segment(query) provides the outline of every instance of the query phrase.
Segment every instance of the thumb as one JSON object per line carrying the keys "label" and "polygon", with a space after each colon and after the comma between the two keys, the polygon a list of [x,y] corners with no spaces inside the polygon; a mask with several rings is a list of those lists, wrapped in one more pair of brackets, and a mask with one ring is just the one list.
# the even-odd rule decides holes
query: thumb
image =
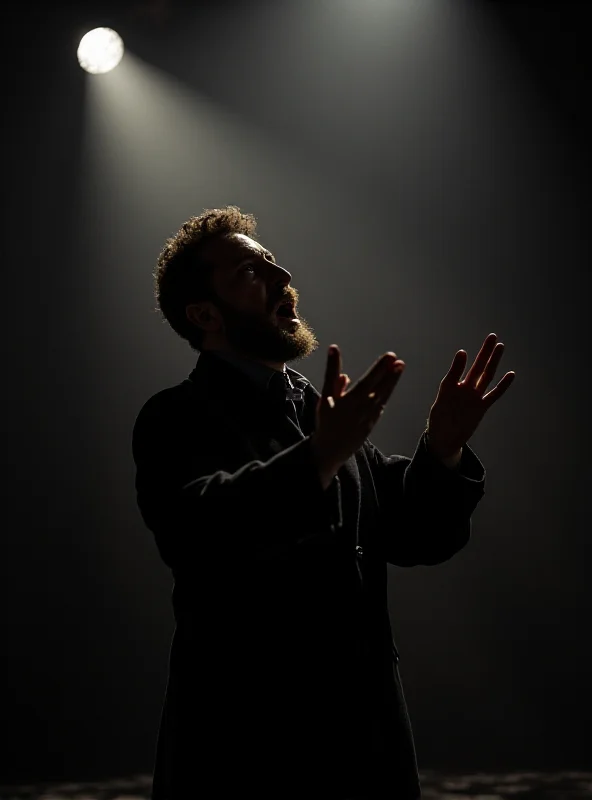
{"label": "thumb", "polygon": [[322,398],[333,397],[336,391],[341,371],[341,354],[337,345],[331,345],[328,352],[323,387],[321,392]]}

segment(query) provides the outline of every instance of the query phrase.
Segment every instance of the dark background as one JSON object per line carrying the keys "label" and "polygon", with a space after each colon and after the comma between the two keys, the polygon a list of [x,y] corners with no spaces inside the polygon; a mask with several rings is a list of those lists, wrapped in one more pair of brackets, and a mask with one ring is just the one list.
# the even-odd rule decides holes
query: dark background
{"label": "dark background", "polygon": [[[487,491],[473,518],[473,542],[442,567],[390,570],[391,613],[421,767],[444,769],[565,769],[590,767],[591,592],[589,363],[590,241],[590,57],[587,3],[308,0],[267,2],[97,3],[15,7],[7,13],[4,35],[4,160],[2,460],[2,729],[0,782],[106,777],[151,771],[172,631],[171,580],[135,507],[130,439],[135,416],[149,395],[186,377],[196,357],[154,314],[151,275],[160,246],[189,215],[232,202],[259,216],[261,239],[292,272],[305,315],[317,331],[322,347],[300,369],[319,385],[328,344],[340,343],[347,373],[356,378],[382,350],[393,349],[408,363],[404,378],[373,438],[383,451],[412,454],[441,378],[459,347],[473,357],[487,333],[494,330],[507,345],[502,370],[516,370],[516,383],[485,420],[471,443],[488,470]],[[98,24],[117,28],[128,48],[120,67],[105,76],[88,76],[76,64],[79,37]]]}

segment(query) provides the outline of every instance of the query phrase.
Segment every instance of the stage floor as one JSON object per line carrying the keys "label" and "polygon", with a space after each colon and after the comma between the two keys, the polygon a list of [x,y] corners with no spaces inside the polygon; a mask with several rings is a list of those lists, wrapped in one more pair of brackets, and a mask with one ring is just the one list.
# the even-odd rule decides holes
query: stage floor
{"label": "stage floor", "polygon": [[[522,772],[498,773],[446,774],[422,770],[423,800],[581,800],[592,797],[592,772],[543,773],[526,771]],[[98,783],[76,783],[0,787],[0,800],[150,800],[151,776],[141,775],[123,779],[115,779]]]}

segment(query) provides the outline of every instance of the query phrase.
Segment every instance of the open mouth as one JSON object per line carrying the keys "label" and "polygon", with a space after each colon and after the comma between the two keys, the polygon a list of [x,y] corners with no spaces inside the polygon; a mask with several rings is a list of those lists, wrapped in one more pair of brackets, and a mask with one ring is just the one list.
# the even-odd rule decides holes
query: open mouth
{"label": "open mouth", "polygon": [[291,301],[287,301],[280,304],[276,309],[276,316],[281,319],[285,319],[293,321],[297,319],[295,309],[293,304]]}

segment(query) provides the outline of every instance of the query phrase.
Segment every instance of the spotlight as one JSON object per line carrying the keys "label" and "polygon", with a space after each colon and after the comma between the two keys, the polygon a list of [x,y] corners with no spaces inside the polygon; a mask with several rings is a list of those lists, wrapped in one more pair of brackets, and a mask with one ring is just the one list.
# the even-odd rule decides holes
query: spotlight
{"label": "spotlight", "polygon": [[102,74],[110,71],[118,65],[124,53],[123,41],[117,32],[109,28],[101,27],[92,30],[85,34],[81,40],[78,48],[77,55],[80,66],[91,74]]}

